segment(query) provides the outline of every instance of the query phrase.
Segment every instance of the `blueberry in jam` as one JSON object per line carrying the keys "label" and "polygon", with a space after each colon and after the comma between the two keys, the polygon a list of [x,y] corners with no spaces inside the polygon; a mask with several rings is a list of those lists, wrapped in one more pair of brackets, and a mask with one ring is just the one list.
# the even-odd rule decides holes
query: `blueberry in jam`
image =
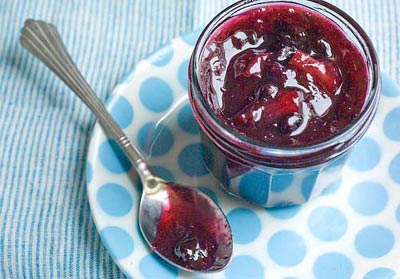
{"label": "blueberry in jam", "polygon": [[274,145],[289,146],[302,146],[321,142],[333,136],[341,131],[357,118],[363,107],[368,90],[368,74],[365,59],[358,49],[348,38],[336,23],[312,10],[297,4],[280,3],[270,4],[251,8],[231,17],[213,32],[201,56],[200,71],[200,86],[206,99],[215,112],[228,126],[247,137]]}
{"label": "blueberry in jam", "polygon": [[229,262],[232,248],[232,240],[227,223],[221,212],[214,209],[214,206],[209,206],[211,199],[204,194],[196,194],[192,189],[173,184],[168,184],[166,188],[169,198],[165,200],[158,225],[155,239],[151,243],[154,249],[174,263],[192,270],[207,271],[217,270],[223,267]]}

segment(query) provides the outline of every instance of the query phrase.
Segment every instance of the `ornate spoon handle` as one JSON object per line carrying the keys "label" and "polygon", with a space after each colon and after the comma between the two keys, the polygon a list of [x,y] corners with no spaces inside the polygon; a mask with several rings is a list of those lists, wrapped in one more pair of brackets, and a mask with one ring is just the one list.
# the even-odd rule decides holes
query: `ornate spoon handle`
{"label": "ornate spoon handle", "polygon": [[148,167],[139,151],[133,146],[128,138],[106,109],[100,100],[95,94],[79,71],[69,55],[55,26],[52,24],[37,20],[27,19],[21,31],[21,36],[20,40],[23,47],[25,48],[39,59],[59,77],[89,108],[97,117],[100,124],[110,137],[114,139],[125,152],[127,156],[137,167],[142,178],[149,175]]}

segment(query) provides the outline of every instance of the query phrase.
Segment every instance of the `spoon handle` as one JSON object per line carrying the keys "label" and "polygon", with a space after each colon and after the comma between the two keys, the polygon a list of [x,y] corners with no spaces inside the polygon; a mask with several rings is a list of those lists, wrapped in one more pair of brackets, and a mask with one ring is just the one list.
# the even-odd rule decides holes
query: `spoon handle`
{"label": "spoon handle", "polygon": [[127,156],[137,168],[140,176],[143,178],[150,174],[148,165],[144,161],[142,156],[138,150],[133,146],[128,138],[106,109],[100,100],[90,87],[77,68],[69,55],[55,26],[52,24],[37,20],[27,19],[21,31],[21,36],[20,41],[22,45],[26,49],[39,59],[61,79],[86,105],[97,117],[100,124],[112,139],[113,138],[124,151]]}

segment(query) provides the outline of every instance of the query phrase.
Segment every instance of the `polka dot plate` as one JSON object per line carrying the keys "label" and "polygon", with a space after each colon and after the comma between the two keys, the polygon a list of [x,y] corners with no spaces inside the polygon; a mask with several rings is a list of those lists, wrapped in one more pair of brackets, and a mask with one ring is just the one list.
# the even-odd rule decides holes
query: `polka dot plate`
{"label": "polka dot plate", "polygon": [[137,223],[137,207],[140,197],[141,186],[131,165],[115,144],[107,138],[97,124],[94,129],[89,150],[87,168],[87,188],[92,214],[103,243],[117,264],[129,278],[152,279],[195,278],[257,279],[262,278],[321,278],[325,279],[356,278],[375,279],[400,278],[400,158],[400,88],[387,76],[383,73],[383,94],[377,115],[367,134],[355,148],[343,172],[342,178],[325,190],[322,196],[304,205],[281,209],[264,209],[229,196],[221,189],[205,167],[200,156],[201,147],[198,127],[193,117],[187,98],[187,72],[188,60],[198,35],[194,33],[187,36],[176,39],[137,65],[135,70],[118,85],[107,104],[108,109],[129,136],[141,149],[157,174],[168,180],[194,185],[214,199],[226,213],[234,234],[234,255],[231,263],[224,271],[212,274],[193,274],[182,271],[165,263],[152,253],[141,236]]}

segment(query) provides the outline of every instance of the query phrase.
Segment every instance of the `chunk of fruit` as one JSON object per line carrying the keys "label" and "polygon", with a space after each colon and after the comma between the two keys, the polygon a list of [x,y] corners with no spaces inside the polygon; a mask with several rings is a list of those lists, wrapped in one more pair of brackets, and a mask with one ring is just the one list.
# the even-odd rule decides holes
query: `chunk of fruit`
{"label": "chunk of fruit", "polygon": [[244,76],[249,77],[253,77],[255,76],[261,78],[262,72],[262,70],[264,67],[265,62],[271,54],[272,53],[267,53],[263,54],[255,55],[246,66],[246,67],[243,72]]}
{"label": "chunk of fruit", "polygon": [[265,101],[263,100],[257,101],[253,103],[237,114],[232,118],[233,122],[242,126],[250,126],[254,127],[260,125],[264,127],[280,121],[280,119],[298,112],[300,112],[300,107],[298,99],[300,94],[296,91],[281,91],[276,94],[275,98],[272,98]]}
{"label": "chunk of fruit", "polygon": [[314,81],[316,83],[324,87],[329,94],[335,93],[341,84],[341,77],[337,67],[330,61],[320,61],[301,51],[296,51],[296,52],[289,61],[289,65],[292,65],[296,70],[310,74]]}
{"label": "chunk of fruit", "polygon": [[276,120],[285,116],[290,115],[297,112],[300,112],[299,95],[298,91],[292,90],[294,91],[281,91],[277,93],[276,97],[265,104],[264,117],[268,118],[270,123],[276,122]]}

